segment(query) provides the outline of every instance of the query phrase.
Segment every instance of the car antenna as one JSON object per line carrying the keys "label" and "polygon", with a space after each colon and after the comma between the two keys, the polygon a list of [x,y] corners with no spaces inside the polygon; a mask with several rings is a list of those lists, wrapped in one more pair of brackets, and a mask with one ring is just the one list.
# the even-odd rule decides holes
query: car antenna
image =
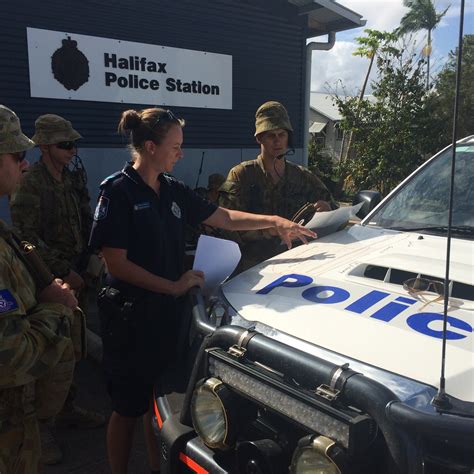
{"label": "car antenna", "polygon": [[461,0],[458,48],[457,60],[456,79],[453,119],[452,140],[452,152],[448,219],[447,236],[446,263],[446,269],[444,285],[444,302],[443,325],[442,353],[440,382],[438,392],[434,397],[432,401],[433,406],[439,411],[445,411],[451,407],[450,399],[445,390],[445,374],[446,356],[448,311],[449,299],[449,286],[450,278],[449,274],[450,266],[451,242],[451,237],[453,210],[454,187],[456,152],[457,126],[462,65],[463,39],[464,15],[464,10],[465,0]]}
{"label": "car antenna", "polygon": [[200,165],[198,172],[197,178],[195,186],[195,190],[198,186],[200,177],[202,173],[204,160],[205,155],[205,151],[202,152],[202,153]]}

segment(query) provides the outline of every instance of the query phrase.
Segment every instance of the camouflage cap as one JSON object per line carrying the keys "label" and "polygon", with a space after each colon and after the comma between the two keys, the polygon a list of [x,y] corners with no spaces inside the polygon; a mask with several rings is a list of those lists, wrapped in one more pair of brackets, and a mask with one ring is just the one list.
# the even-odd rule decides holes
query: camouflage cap
{"label": "camouflage cap", "polygon": [[256,129],[255,136],[264,132],[279,129],[284,129],[290,132],[294,132],[286,109],[281,103],[274,101],[270,101],[261,105],[257,110],[255,116],[256,120],[255,125]]}
{"label": "camouflage cap", "polygon": [[83,137],[72,127],[71,122],[55,114],[45,114],[37,118],[35,122],[35,133],[32,139],[37,145],[52,145],[66,141],[74,141]]}
{"label": "camouflage cap", "polygon": [[7,153],[15,153],[22,152],[34,147],[34,142],[23,134],[18,116],[10,109],[0,104],[0,154]]}
{"label": "camouflage cap", "polygon": [[208,185],[207,187],[209,190],[214,189],[218,189],[226,180],[226,179],[223,175],[218,173],[215,173],[208,176]]}

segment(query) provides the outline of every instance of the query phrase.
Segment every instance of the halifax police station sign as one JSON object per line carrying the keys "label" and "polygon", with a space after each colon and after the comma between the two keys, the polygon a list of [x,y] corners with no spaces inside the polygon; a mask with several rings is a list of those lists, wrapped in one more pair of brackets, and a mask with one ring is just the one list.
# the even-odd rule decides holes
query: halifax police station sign
{"label": "halifax police station sign", "polygon": [[31,97],[79,100],[191,107],[222,109],[232,109],[232,56],[220,54],[111,39],[32,28],[27,28],[28,53]]}

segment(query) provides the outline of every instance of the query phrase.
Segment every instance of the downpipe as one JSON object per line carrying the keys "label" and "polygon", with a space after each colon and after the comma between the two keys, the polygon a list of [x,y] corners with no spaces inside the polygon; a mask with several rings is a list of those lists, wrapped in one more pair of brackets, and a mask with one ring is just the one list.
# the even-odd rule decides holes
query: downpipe
{"label": "downpipe", "polygon": [[311,42],[306,45],[305,50],[306,59],[305,70],[305,86],[304,91],[305,97],[303,123],[303,166],[308,167],[309,132],[310,99],[311,95],[311,81],[312,59],[312,55],[313,51],[326,51],[330,50],[334,47],[336,39],[336,32],[328,32],[328,40],[326,43],[316,42]]}

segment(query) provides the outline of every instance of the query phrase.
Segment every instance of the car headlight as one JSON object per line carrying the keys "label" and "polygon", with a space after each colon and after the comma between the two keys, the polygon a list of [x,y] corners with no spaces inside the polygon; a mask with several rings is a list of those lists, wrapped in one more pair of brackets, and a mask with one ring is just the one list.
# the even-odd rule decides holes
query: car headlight
{"label": "car headlight", "polygon": [[291,474],[341,474],[340,469],[330,457],[331,451],[336,445],[334,441],[324,436],[318,436],[316,437],[304,437],[299,443],[292,460],[290,471]]}
{"label": "car headlight", "polygon": [[194,429],[207,446],[213,449],[220,449],[225,450],[232,446],[235,441],[237,428],[236,417],[237,398],[218,378],[209,378],[203,382],[195,389],[191,404],[191,413]]}

